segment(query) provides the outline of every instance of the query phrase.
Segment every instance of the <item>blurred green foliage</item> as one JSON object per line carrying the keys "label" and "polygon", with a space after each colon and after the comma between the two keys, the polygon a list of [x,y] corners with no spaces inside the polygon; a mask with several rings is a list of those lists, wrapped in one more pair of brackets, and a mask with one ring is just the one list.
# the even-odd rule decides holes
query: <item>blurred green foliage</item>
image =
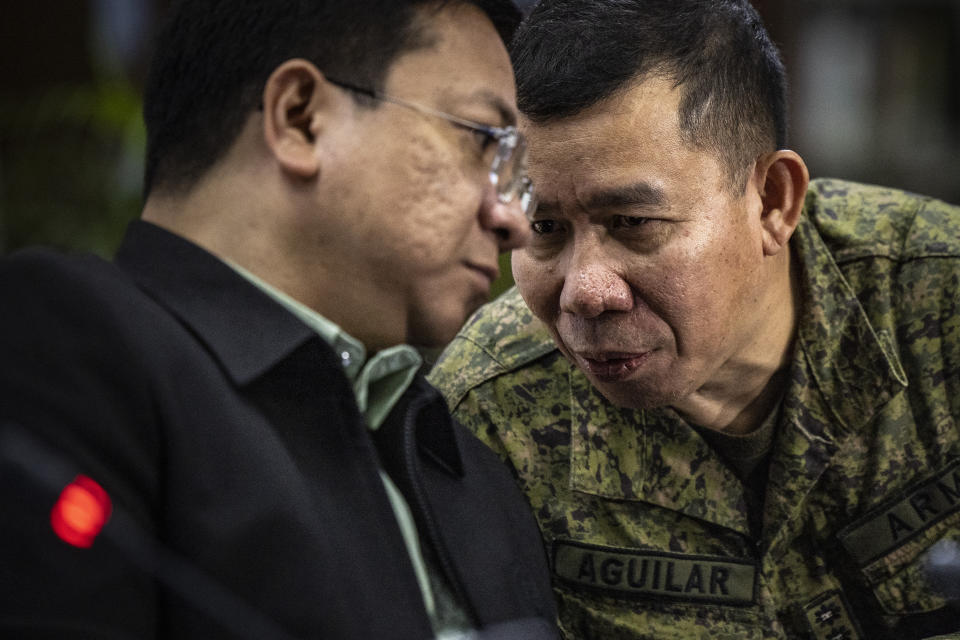
{"label": "blurred green foliage", "polygon": [[26,245],[43,244],[70,250],[85,250],[108,256],[113,253],[127,223],[138,214],[141,202],[142,167],[145,141],[138,90],[123,81],[107,80],[90,84],[49,87],[31,94],[8,92],[0,93],[0,252],[6,253]]}
{"label": "blurred green foliage", "polygon": [[510,258],[510,254],[506,253],[501,255],[499,260],[500,276],[493,284],[491,288],[491,299],[495,298],[508,289],[514,284],[511,268]]}

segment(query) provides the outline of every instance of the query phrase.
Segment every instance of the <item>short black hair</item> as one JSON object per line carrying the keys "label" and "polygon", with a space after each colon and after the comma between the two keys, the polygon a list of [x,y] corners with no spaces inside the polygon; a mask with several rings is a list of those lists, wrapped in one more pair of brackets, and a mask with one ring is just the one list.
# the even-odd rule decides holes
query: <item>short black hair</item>
{"label": "short black hair", "polygon": [[683,91],[678,116],[681,131],[694,146],[712,151],[725,166],[731,185],[744,185],[751,162],[763,152],[787,147],[786,78],[783,63],[758,14],[748,0],[541,0],[517,31],[510,50],[516,73],[519,110],[534,123],[572,116],[652,75],[663,74]]}
{"label": "short black hair", "polygon": [[328,76],[381,91],[392,62],[402,54],[431,44],[424,20],[418,20],[422,9],[460,3],[476,5],[490,18],[504,42],[508,43],[522,16],[510,0],[178,0],[169,10],[154,45],[154,54],[144,89],[144,119],[147,131],[147,143],[144,192],[148,196],[153,190],[182,191],[190,187],[220,159],[236,138],[250,114],[258,108],[263,88],[271,73],[286,60],[299,57],[309,60]]}

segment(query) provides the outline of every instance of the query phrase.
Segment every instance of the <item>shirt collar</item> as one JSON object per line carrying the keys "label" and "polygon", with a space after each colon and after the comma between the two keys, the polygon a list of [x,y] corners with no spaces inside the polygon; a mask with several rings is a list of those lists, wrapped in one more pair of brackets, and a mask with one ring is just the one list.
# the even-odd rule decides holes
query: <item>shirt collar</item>
{"label": "shirt collar", "polygon": [[224,260],[231,268],[286,309],[318,334],[339,356],[344,372],[351,381],[356,401],[370,428],[374,430],[378,429],[404,392],[411,384],[423,361],[418,352],[411,346],[404,344],[398,345],[379,351],[368,362],[364,345],[333,322],[234,263]]}
{"label": "shirt collar", "polygon": [[878,411],[908,384],[896,351],[890,331],[873,325],[811,220],[803,215],[790,243],[796,252],[804,288],[804,306],[798,329],[798,357],[804,356],[814,383],[806,386],[806,390],[816,388],[818,398],[805,398],[803,404],[808,408],[818,400],[823,404],[820,419],[824,426],[823,432],[815,434],[831,441],[858,431],[870,422]]}
{"label": "shirt collar", "polygon": [[115,264],[148,296],[185,326],[223,368],[229,379],[241,388],[252,383],[311,341],[318,341],[317,334],[243,278],[220,259],[194,243],[157,225],[141,220],[134,220],[130,224],[115,257]]}

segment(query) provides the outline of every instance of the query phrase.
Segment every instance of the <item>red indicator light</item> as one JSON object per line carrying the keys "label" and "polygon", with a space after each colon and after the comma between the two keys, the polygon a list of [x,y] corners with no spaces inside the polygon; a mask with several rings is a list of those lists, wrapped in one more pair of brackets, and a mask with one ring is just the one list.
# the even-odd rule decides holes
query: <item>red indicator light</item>
{"label": "red indicator light", "polygon": [[109,496],[101,486],[87,476],[79,475],[70,484],[65,487],[51,512],[51,525],[55,533],[64,541],[71,545],[83,548],[89,548],[108,520],[112,509]]}

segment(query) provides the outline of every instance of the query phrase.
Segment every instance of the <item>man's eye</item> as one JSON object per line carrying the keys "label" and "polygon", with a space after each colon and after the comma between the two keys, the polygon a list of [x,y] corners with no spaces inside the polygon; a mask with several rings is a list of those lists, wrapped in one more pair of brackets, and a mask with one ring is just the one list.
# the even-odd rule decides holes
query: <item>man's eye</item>
{"label": "man's eye", "polygon": [[556,220],[536,220],[531,223],[531,229],[535,235],[544,235],[552,233],[559,230],[559,225]]}
{"label": "man's eye", "polygon": [[615,229],[620,228],[636,228],[642,226],[651,220],[648,218],[631,216],[617,215],[611,219],[611,227]]}
{"label": "man's eye", "polygon": [[495,137],[484,131],[475,129],[471,131],[474,139],[482,151],[486,151],[491,144],[495,141]]}

